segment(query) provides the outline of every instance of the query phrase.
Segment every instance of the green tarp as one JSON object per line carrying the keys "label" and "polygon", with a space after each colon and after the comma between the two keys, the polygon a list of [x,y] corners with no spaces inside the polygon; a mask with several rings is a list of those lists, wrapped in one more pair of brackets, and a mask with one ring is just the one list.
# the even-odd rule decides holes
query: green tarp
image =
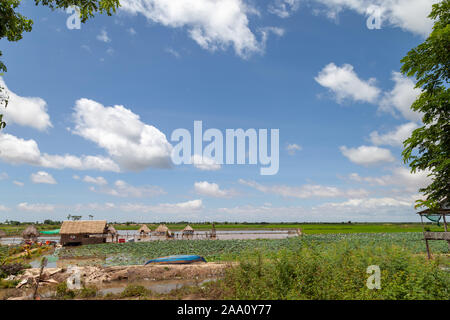
{"label": "green tarp", "polygon": [[40,231],[41,234],[46,234],[50,235],[59,234],[60,230],[61,229],[54,229],[56,230],[52,230]]}

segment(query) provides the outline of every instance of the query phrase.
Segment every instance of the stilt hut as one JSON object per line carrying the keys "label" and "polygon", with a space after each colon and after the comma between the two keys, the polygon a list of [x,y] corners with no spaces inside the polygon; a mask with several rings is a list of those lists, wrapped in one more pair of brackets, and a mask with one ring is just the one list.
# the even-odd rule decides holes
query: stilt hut
{"label": "stilt hut", "polygon": [[[431,252],[428,241],[431,240],[446,240],[448,244],[450,251],[450,233],[448,230],[447,217],[450,216],[450,202],[444,200],[440,205],[439,209],[434,210],[427,209],[416,213],[420,215],[423,228],[423,232],[425,241],[428,258],[431,259]],[[425,229],[423,217],[424,217],[431,221],[439,223],[442,220],[444,227],[444,232],[432,232]]]}
{"label": "stilt hut", "polygon": [[1,230],[0,231],[0,238],[5,237],[7,236],[5,235],[7,235],[5,231]]}
{"label": "stilt hut", "polygon": [[190,237],[188,236],[193,236],[194,232],[194,229],[189,225],[187,225],[182,231],[183,238],[185,236]]}
{"label": "stilt hut", "polygon": [[155,230],[155,235],[160,236],[164,236],[171,232],[170,231],[166,225],[164,224],[160,224]]}
{"label": "stilt hut", "polygon": [[64,221],[62,225],[60,230],[61,240],[61,245],[71,245],[94,244],[105,243],[108,233],[108,228],[106,220],[81,220],[77,221]]}
{"label": "stilt hut", "polygon": [[141,237],[147,237],[151,232],[151,228],[150,230],[146,224],[144,224],[139,228],[138,232]]}
{"label": "stilt hut", "polygon": [[22,238],[27,241],[31,241],[35,242],[39,236],[40,234],[36,227],[33,225],[29,226],[22,232]]}

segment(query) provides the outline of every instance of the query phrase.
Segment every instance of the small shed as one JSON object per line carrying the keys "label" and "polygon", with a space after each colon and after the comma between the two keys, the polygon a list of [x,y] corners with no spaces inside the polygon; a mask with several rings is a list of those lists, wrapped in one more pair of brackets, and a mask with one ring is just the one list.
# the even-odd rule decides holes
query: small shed
{"label": "small shed", "polygon": [[6,232],[2,230],[0,230],[0,238],[5,237],[7,236]]}
{"label": "small shed", "polygon": [[194,229],[189,225],[188,225],[182,230],[182,234],[185,235],[193,235],[194,233]]}
{"label": "small shed", "polygon": [[148,236],[150,234],[151,230],[146,224],[143,224],[138,230],[139,235],[144,236]]}
{"label": "small shed", "polygon": [[440,205],[439,209],[431,211],[430,208],[416,213],[420,215],[422,224],[422,226],[424,222],[422,217],[425,217],[431,221],[439,223],[442,217],[444,228],[444,232],[436,232],[426,231],[424,226],[423,228],[423,232],[426,245],[427,253],[429,259],[431,259],[431,251],[428,242],[430,240],[446,240],[450,250],[450,233],[448,230],[447,217],[450,216],[450,203],[445,199]]}
{"label": "small shed", "polygon": [[60,229],[61,241],[60,241],[62,245],[73,245],[94,244],[105,243],[109,230],[106,220],[79,220],[77,221],[64,221]]}
{"label": "small shed", "polygon": [[117,230],[112,226],[108,226],[108,234],[110,234],[114,236],[117,234]]}
{"label": "small shed", "polygon": [[168,234],[170,234],[170,230],[168,228],[165,224],[160,224],[155,230],[155,234],[159,236],[164,236]]}
{"label": "small shed", "polygon": [[29,225],[22,233],[22,238],[25,240],[32,241],[36,241],[40,234],[36,227],[33,225]]}

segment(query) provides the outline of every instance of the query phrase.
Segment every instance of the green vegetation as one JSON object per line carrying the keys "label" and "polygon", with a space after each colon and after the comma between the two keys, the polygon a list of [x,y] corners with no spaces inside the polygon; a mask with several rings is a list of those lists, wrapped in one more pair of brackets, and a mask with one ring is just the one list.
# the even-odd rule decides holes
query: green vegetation
{"label": "green vegetation", "polygon": [[412,135],[404,142],[403,161],[411,166],[412,173],[421,170],[429,170],[433,181],[426,187],[419,190],[424,193],[426,200],[417,200],[418,205],[434,209],[439,207],[440,202],[450,198],[450,90],[449,86],[450,72],[450,0],[443,0],[433,6],[429,18],[435,21],[433,30],[424,43],[411,50],[401,61],[403,65],[401,71],[406,75],[417,79],[416,88],[422,89],[422,93],[412,105],[411,109],[422,114],[422,120],[423,126],[413,131]]}
{"label": "green vegetation", "polygon": [[149,295],[150,293],[144,286],[138,285],[128,285],[121,294],[120,297],[124,298],[135,297],[145,297]]}
{"label": "green vegetation", "polygon": [[[298,250],[284,249],[276,252],[271,259],[263,258],[268,254],[263,250],[257,250],[241,258],[239,266],[230,269],[223,280],[209,283],[203,288],[198,288],[196,298],[223,299],[363,299],[369,300],[388,299],[393,300],[408,299],[436,299],[449,300],[450,276],[448,272],[443,270],[439,266],[441,262],[439,258],[431,261],[420,255],[413,255],[410,251],[397,246],[388,245],[374,246],[367,245],[356,247],[348,241],[340,241],[319,249],[313,245],[307,245]],[[381,272],[380,289],[369,289],[366,285],[369,275],[366,271],[369,265],[378,265]]]}
{"label": "green vegetation", "polygon": [[[115,244],[111,243],[76,247],[71,248],[67,247],[59,252],[59,256],[64,258],[83,257],[101,257],[105,258],[103,265],[119,265],[142,264],[149,259],[167,255],[184,254],[196,254],[204,256],[209,261],[223,261],[236,260],[248,251],[263,250],[267,258],[283,249],[298,250],[308,245],[314,247],[318,250],[325,249],[332,244],[344,240],[348,241],[348,246],[355,248],[366,246],[375,248],[384,245],[396,244],[415,254],[426,252],[422,233],[410,233],[372,233],[358,234],[354,233],[342,234],[316,234],[286,239],[235,240],[200,240],[178,241],[156,241]],[[448,244],[444,241],[431,241],[430,245],[433,253],[448,253]]]}

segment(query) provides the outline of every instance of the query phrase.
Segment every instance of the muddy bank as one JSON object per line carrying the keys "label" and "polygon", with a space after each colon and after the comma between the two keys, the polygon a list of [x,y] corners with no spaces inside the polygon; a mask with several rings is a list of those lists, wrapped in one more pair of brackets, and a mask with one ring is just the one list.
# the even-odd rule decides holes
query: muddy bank
{"label": "muddy bank", "polygon": [[[61,283],[76,273],[79,274],[81,282],[86,286],[125,280],[132,282],[143,280],[176,280],[180,279],[187,280],[205,279],[212,278],[219,278],[223,276],[226,269],[233,265],[230,263],[202,263],[200,264],[178,265],[152,265],[144,266],[140,265],[120,266],[103,267],[99,266],[85,266],[73,268],[45,268],[42,276],[40,285]],[[26,270],[22,275],[18,275],[16,279],[20,281],[18,287],[27,286],[37,281],[40,269],[38,268],[32,268]]]}

